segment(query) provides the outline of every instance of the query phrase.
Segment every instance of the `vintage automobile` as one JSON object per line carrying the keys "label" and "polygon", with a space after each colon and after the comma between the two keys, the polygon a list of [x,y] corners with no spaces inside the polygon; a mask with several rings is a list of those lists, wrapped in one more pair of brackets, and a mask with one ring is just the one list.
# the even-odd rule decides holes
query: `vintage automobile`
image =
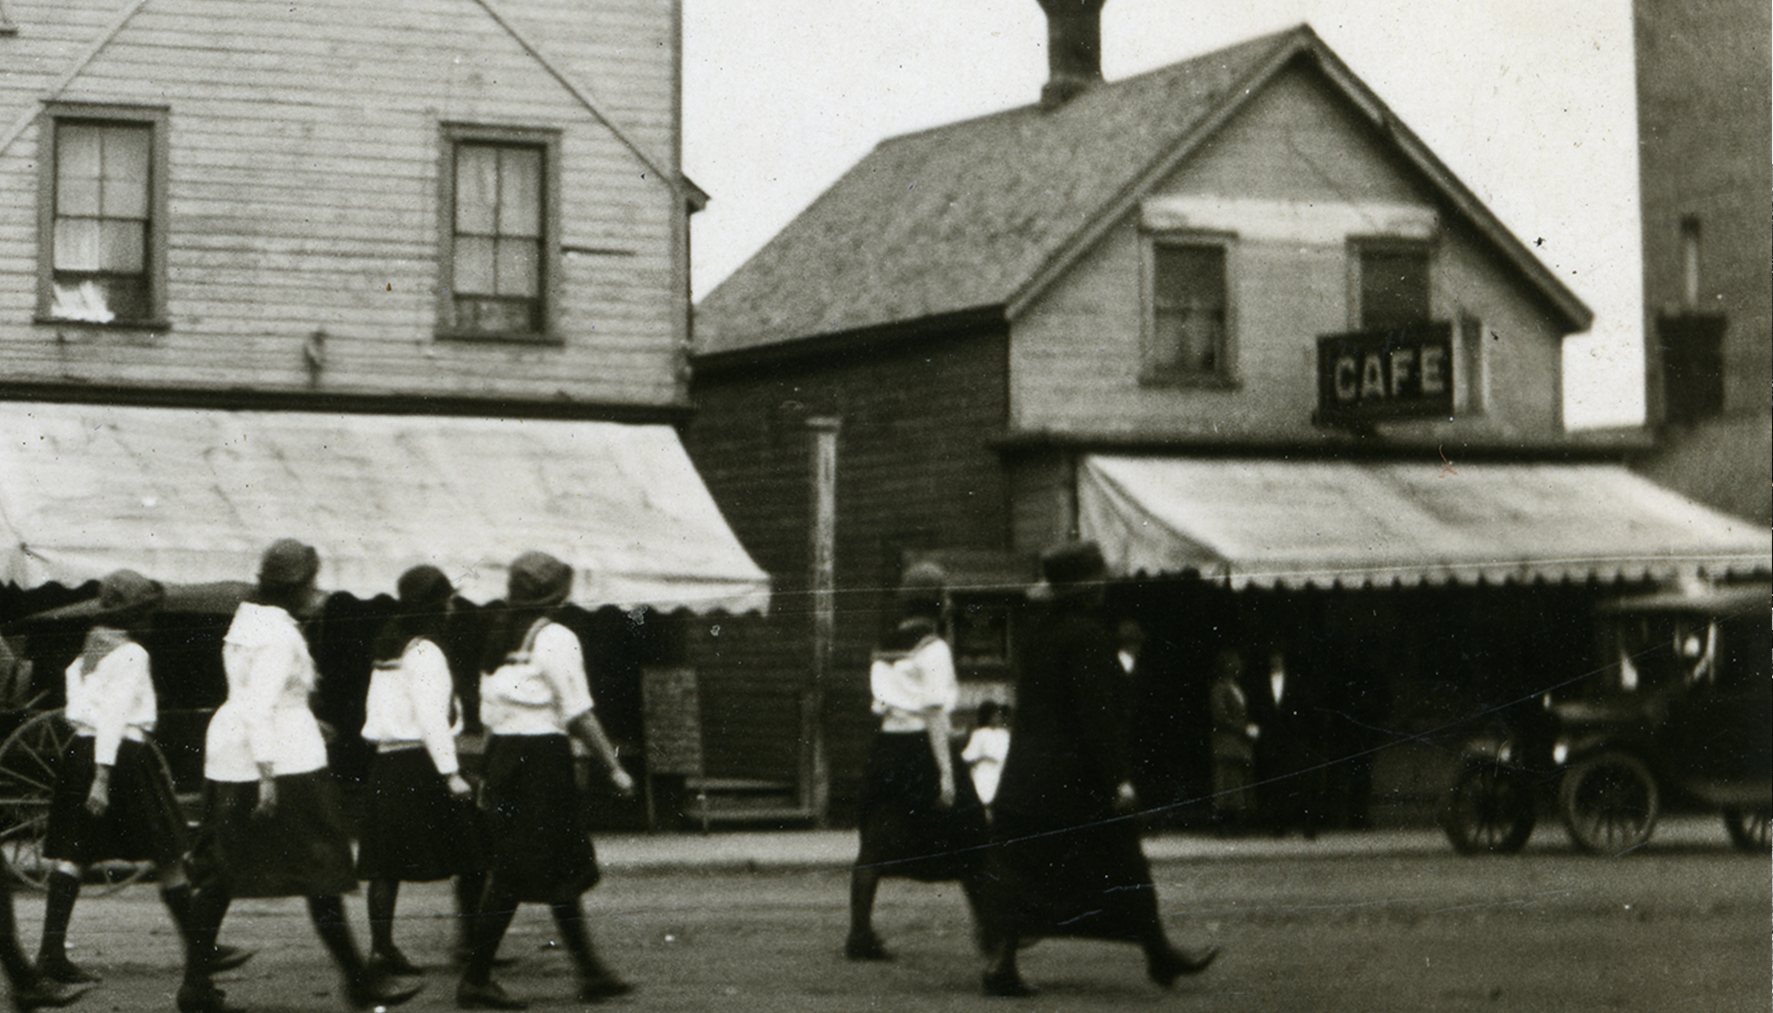
{"label": "vintage automobile", "polygon": [[1721,812],[1731,841],[1739,849],[1766,852],[1773,799],[1770,692],[1773,687],[1773,586],[1757,583],[1703,588],[1681,588],[1613,600],[1600,607],[1597,625],[1605,666],[1570,695],[1545,697],[1536,716],[1531,707],[1503,710],[1494,729],[1467,742],[1461,768],[1442,810],[1441,825],[1461,853],[1514,853],[1527,843],[1543,805],[1554,804],[1575,846],[1593,854],[1625,854],[1648,842],[1665,807]]}

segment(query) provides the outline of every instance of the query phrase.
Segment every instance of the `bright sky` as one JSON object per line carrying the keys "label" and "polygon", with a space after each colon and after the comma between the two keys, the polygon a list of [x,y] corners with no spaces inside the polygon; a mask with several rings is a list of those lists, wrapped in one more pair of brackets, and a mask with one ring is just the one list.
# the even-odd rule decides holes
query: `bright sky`
{"label": "bright sky", "polygon": [[[1566,343],[1566,418],[1572,427],[1637,423],[1642,417],[1642,292],[1630,0],[1250,0],[1241,4],[1193,0],[1107,0],[1102,23],[1104,74],[1114,80],[1306,21],[1518,236],[1529,244],[1597,314],[1594,328]],[[1045,18],[1034,0],[685,0],[684,169],[713,199],[694,221],[694,283],[697,299],[710,291],[883,138],[1033,102],[1046,76]]]}

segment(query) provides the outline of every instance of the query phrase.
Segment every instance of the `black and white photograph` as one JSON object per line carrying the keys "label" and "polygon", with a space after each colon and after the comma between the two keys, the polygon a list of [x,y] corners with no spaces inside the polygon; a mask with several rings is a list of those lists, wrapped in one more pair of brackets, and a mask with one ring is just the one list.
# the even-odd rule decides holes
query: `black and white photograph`
{"label": "black and white photograph", "polygon": [[1119,0],[0,0],[0,1008],[179,1013],[429,1010],[892,1011],[1196,1009],[1327,1013],[1768,1010],[1773,986],[1773,19],[1765,0],[1251,1]]}

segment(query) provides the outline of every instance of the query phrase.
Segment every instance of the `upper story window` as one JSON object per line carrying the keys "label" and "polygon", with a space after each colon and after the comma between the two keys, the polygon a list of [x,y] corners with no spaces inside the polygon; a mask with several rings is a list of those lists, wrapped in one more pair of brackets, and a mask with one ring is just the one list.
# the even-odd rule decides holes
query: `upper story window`
{"label": "upper story window", "polygon": [[1430,250],[1426,244],[1406,241],[1363,241],[1356,244],[1358,263],[1358,330],[1365,331],[1390,329],[1429,320],[1431,315],[1430,280]]}
{"label": "upper story window", "polygon": [[555,273],[557,182],[554,164],[558,136],[552,132],[452,127],[447,129],[445,166],[446,196],[443,262],[445,277],[441,332],[456,337],[542,339],[551,335],[551,289]]}
{"label": "upper story window", "polygon": [[1147,383],[1221,381],[1230,376],[1232,359],[1232,316],[1229,292],[1227,241],[1210,239],[1176,239],[1160,237],[1151,242],[1148,262],[1150,302],[1142,377]]}
{"label": "upper story window", "polygon": [[50,107],[43,131],[40,208],[39,318],[56,321],[157,326],[164,314],[165,110],[57,105]]}

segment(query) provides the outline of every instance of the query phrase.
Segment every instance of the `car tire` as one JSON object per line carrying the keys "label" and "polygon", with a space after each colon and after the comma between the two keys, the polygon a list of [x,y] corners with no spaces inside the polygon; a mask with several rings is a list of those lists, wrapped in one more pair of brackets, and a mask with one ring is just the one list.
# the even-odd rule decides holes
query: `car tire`
{"label": "car tire", "polygon": [[1559,788],[1559,810],[1571,839],[1579,849],[1594,854],[1623,855],[1642,847],[1650,838],[1660,813],[1660,791],[1650,769],[1639,758],[1623,752],[1606,752],[1580,761],[1565,773]]}
{"label": "car tire", "polygon": [[1536,809],[1532,785],[1517,773],[1498,763],[1468,764],[1450,790],[1441,815],[1441,826],[1458,854],[1515,854],[1524,847],[1536,824]]}
{"label": "car tire", "polygon": [[1769,852],[1769,826],[1773,819],[1768,809],[1748,810],[1731,808],[1724,812],[1724,822],[1734,848],[1745,852],[1765,854]]}

